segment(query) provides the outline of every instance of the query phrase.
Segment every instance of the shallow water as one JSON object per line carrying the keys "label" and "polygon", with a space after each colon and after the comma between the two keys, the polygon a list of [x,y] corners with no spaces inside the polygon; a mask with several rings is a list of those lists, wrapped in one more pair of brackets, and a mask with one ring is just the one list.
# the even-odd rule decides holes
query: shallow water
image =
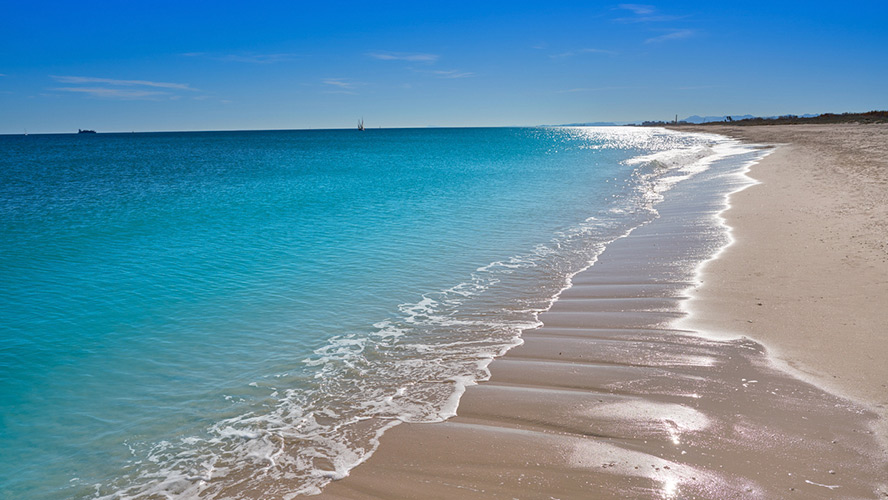
{"label": "shallow water", "polygon": [[530,128],[124,134],[0,137],[0,185],[0,401],[3,417],[0,493],[31,498],[124,497],[152,493],[174,496],[224,496],[234,488],[268,496],[292,491],[312,492],[372,454],[379,433],[394,423],[439,421],[451,415],[464,386],[487,377],[486,363],[516,343],[521,330],[538,324],[537,315],[610,241],[656,216],[652,206],[668,188],[732,146],[723,139],[647,128]]}

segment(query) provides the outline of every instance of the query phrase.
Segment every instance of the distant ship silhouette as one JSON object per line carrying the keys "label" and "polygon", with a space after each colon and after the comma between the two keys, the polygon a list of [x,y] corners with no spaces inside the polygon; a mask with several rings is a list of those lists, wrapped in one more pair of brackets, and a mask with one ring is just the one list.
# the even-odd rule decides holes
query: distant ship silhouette
{"label": "distant ship silhouette", "polygon": [[362,117],[358,123],[358,130],[360,131],[364,131],[364,124],[363,119]]}
{"label": "distant ship silhouette", "polygon": [[94,134],[97,132],[94,130],[92,130],[78,129],[78,134]]}

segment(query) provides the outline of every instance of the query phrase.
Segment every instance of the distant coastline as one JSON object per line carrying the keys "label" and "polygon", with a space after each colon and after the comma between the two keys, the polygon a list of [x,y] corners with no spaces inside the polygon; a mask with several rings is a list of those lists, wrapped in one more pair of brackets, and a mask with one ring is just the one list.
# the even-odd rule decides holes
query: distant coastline
{"label": "distant coastline", "polygon": [[726,116],[722,119],[695,123],[687,120],[677,121],[645,121],[639,124],[633,124],[629,126],[708,126],[729,124],[742,126],[763,125],[825,124],[858,123],[862,124],[877,123],[888,123],[888,111],[874,111],[862,113],[843,113],[839,114],[829,113],[802,116],[790,115],[785,115],[774,117],[747,117],[740,119],[734,119],[730,116]]}

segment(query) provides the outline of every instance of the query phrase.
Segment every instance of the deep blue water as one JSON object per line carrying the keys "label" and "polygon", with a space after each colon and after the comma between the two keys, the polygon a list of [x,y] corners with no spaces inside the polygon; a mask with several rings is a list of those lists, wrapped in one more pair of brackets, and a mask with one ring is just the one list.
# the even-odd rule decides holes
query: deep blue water
{"label": "deep blue water", "polygon": [[[669,176],[710,153],[716,139],[646,128],[504,128],[500,129],[439,129],[0,136],[0,455],[0,497],[49,499],[134,496],[140,493],[212,497],[231,484],[267,496],[282,494],[278,480],[310,493],[370,454],[380,431],[397,421],[436,421],[452,415],[463,386],[484,378],[489,357],[508,349],[576,272],[590,264],[607,242],[654,216],[651,206]],[[667,161],[626,161],[637,156],[680,150]]]}

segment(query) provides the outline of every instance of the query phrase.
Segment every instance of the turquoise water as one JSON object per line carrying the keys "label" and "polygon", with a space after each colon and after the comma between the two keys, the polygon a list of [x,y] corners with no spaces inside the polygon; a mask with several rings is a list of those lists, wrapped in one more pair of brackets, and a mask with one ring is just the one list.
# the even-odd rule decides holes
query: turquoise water
{"label": "turquoise water", "polygon": [[486,377],[489,359],[513,346],[575,273],[589,265],[608,242],[657,215],[653,206],[670,184],[714,156],[721,139],[652,129],[618,128],[504,128],[245,132],[0,136],[0,450],[0,498],[123,498],[141,495],[229,497],[242,490],[264,497],[313,492],[368,457],[383,430],[401,421],[439,421],[453,414],[462,388]]}

